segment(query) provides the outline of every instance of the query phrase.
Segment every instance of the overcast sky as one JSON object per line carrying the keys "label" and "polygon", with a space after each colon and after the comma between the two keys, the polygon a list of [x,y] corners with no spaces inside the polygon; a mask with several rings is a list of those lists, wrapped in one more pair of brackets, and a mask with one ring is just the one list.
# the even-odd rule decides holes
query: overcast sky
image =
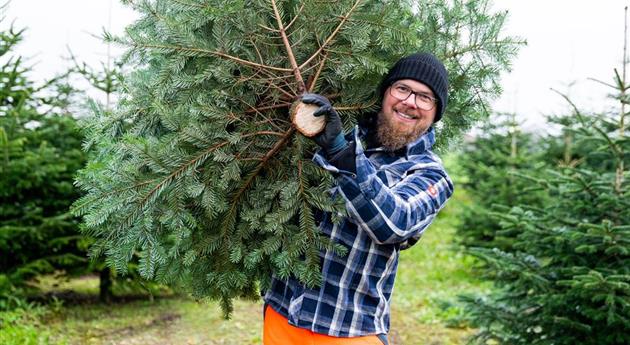
{"label": "overcast sky", "polygon": [[[531,126],[541,123],[543,114],[565,111],[569,107],[550,87],[569,94],[578,105],[587,109],[600,110],[604,107],[603,97],[610,91],[587,78],[594,78],[608,82],[612,80],[613,68],[621,66],[623,51],[624,6],[629,4],[630,0],[585,1],[557,0],[494,0],[495,10],[508,10],[510,14],[505,34],[520,36],[528,41],[528,45],[522,48],[514,63],[512,72],[503,76],[502,81],[505,92],[493,105],[495,111],[516,112]],[[29,58],[34,67],[34,79],[44,79],[62,71],[67,64],[62,58],[70,47],[76,56],[94,66],[107,59],[107,47],[91,35],[100,35],[105,27],[114,34],[122,33],[125,26],[137,18],[135,13],[115,0],[13,0],[4,14],[3,28],[13,21],[16,27],[27,27],[25,39],[16,52]],[[113,48],[113,55],[120,54],[120,49]]]}
{"label": "overcast sky", "polygon": [[522,48],[514,63],[512,72],[503,76],[502,81],[504,93],[494,104],[495,111],[514,112],[529,120],[529,126],[541,122],[541,114],[559,113],[568,110],[567,102],[549,88],[553,88],[568,95],[582,109],[601,111],[606,107],[610,108],[612,102],[601,102],[613,90],[588,79],[592,78],[611,83],[615,67],[621,69],[623,59],[624,9],[630,2],[625,0],[587,1],[553,0],[538,0],[520,1],[496,0],[494,4],[496,9],[506,9],[510,12],[507,28],[507,33],[525,38],[529,44]]}

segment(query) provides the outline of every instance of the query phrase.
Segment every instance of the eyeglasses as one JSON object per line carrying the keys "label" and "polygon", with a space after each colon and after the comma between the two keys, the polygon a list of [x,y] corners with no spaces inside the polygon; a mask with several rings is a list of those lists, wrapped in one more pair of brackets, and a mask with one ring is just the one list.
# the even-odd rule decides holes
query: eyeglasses
{"label": "eyeglasses", "polygon": [[401,101],[407,100],[410,95],[414,95],[414,101],[416,106],[421,109],[427,111],[432,110],[438,100],[435,98],[425,93],[412,91],[410,88],[403,84],[393,84],[389,89],[390,95]]}

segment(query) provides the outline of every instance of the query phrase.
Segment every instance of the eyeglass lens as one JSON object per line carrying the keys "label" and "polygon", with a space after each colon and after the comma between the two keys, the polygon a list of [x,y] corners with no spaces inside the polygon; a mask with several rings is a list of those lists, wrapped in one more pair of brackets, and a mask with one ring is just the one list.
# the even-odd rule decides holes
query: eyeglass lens
{"label": "eyeglass lens", "polygon": [[390,87],[390,94],[397,99],[403,101],[413,94],[416,106],[423,110],[430,110],[434,107],[435,103],[434,99],[429,96],[422,93],[418,93],[413,91],[405,85],[395,84]]}

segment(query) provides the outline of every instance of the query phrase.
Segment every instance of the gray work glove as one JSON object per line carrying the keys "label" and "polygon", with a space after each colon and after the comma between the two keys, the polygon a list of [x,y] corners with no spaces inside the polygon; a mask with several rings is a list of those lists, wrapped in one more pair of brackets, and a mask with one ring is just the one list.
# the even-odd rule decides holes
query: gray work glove
{"label": "gray work glove", "polygon": [[318,94],[306,93],[300,98],[303,103],[316,105],[320,108],[313,113],[314,116],[326,115],[326,124],[324,130],[313,139],[325,151],[328,156],[332,156],[341,151],[349,145],[343,134],[341,120],[337,112],[336,112],[327,98]]}

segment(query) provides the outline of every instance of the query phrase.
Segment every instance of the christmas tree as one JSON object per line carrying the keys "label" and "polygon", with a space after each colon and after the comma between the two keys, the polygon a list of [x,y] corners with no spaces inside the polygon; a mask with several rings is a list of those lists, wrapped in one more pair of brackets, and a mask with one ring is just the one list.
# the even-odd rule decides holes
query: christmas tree
{"label": "christmas tree", "polygon": [[[505,214],[495,214],[495,220],[503,229],[517,233],[509,249],[487,248],[470,249],[472,253],[482,260],[486,277],[492,280],[499,289],[493,294],[480,298],[466,298],[472,314],[471,319],[482,329],[475,339],[478,344],[486,344],[490,341],[503,344],[550,344],[558,345],[581,344],[628,344],[630,340],[630,188],[628,177],[628,163],[630,148],[627,107],[629,85],[626,72],[628,64],[625,47],[622,72],[615,70],[613,83],[603,83],[614,89],[614,96],[619,105],[618,112],[587,114],[576,107],[568,97],[564,96],[572,107],[571,117],[578,121],[568,121],[561,138],[567,145],[562,163],[546,172],[544,176],[533,176],[529,182],[547,190],[547,197],[541,210],[518,205]],[[576,151],[582,156],[574,157]]]}
{"label": "christmas tree", "polygon": [[[0,32],[0,254],[0,309],[13,308],[23,303],[29,286],[28,281],[40,274],[63,270],[67,273],[84,272],[87,267],[85,255],[87,249],[78,231],[79,220],[71,215],[68,210],[71,204],[80,194],[73,186],[74,173],[85,163],[85,155],[81,150],[82,135],[70,113],[64,112],[69,96],[75,92],[64,83],[64,75],[53,79],[38,87],[30,78],[31,71],[22,58],[12,52],[23,37],[23,31],[11,27]],[[0,5],[0,12],[6,9]],[[46,91],[49,96],[42,96]]]}
{"label": "christmas tree", "polygon": [[108,264],[124,274],[129,260],[138,256],[143,277],[185,286],[197,297],[221,298],[224,310],[230,312],[232,298],[239,296],[257,298],[273,270],[282,278],[293,274],[306,285],[316,285],[320,279],[318,250],[326,248],[342,253],[344,248],[323,238],[315,226],[314,213],[324,211],[343,214],[339,201],[332,200],[327,192],[333,179],[310,161],[315,147],[311,140],[297,133],[289,118],[289,108],[305,92],[318,92],[332,100],[348,131],[360,114],[379,109],[376,88],[389,67],[402,56],[419,51],[430,51],[443,60],[449,70],[452,96],[439,135],[442,147],[487,114],[487,101],[499,93],[498,73],[507,67],[521,41],[499,36],[507,13],[490,14],[488,1],[288,1],[198,0],[154,1],[126,1],[143,16],[121,37],[107,38],[130,47],[124,61],[137,67],[125,78],[123,99],[112,116],[97,110],[88,127],[88,143],[98,151],[76,181],[88,194],[74,204],[74,213],[84,216],[84,232],[97,239],[91,255],[106,254]]}
{"label": "christmas tree", "polygon": [[541,209],[545,194],[533,191],[538,188],[522,175],[532,176],[550,163],[545,162],[549,153],[540,148],[541,138],[522,130],[515,114],[497,114],[490,117],[478,130],[478,135],[465,146],[458,162],[467,177],[462,187],[468,191],[472,202],[465,207],[461,223],[458,227],[458,240],[464,247],[477,247],[498,248],[504,250],[509,249],[518,233],[518,229],[502,229],[495,213],[506,213],[512,206],[525,205],[530,209]]}

